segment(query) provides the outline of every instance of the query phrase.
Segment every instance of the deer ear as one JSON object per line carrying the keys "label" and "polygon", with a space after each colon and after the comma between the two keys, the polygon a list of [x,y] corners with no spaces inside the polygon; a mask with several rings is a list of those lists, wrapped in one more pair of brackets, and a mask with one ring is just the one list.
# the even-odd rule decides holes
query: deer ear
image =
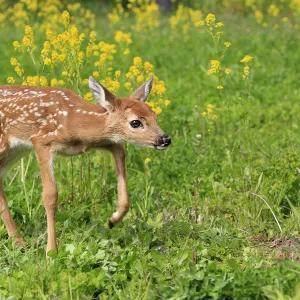
{"label": "deer ear", "polygon": [[153,80],[153,76],[141,86],[135,90],[135,92],[130,96],[133,98],[135,98],[143,102],[145,102],[147,99],[151,91],[152,87]]}
{"label": "deer ear", "polygon": [[114,95],[98,82],[91,76],[89,78],[89,86],[90,90],[93,95],[93,96],[101,106],[107,110],[112,110],[112,109],[114,106],[114,101],[116,98],[116,96]]}

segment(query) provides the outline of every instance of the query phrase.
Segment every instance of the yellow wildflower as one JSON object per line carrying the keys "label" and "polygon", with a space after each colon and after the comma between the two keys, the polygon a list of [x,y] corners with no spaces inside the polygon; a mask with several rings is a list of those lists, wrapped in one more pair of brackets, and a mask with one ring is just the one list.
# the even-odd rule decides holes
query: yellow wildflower
{"label": "yellow wildflower", "polygon": [[151,63],[147,62],[144,63],[144,68],[147,73],[153,70],[153,65]]}
{"label": "yellow wildflower", "polygon": [[279,15],[280,10],[279,9],[275,4],[271,4],[268,8],[267,12],[268,10],[268,12],[271,16],[275,16],[275,17]]}
{"label": "yellow wildflower", "polygon": [[256,11],[255,12],[255,17],[257,21],[257,23],[261,23],[263,20],[264,16],[262,12],[258,10]]}
{"label": "yellow wildflower", "polygon": [[138,75],[136,81],[137,79],[137,83],[140,83],[144,81],[144,76],[142,75]]}
{"label": "yellow wildflower", "polygon": [[45,76],[41,76],[40,79],[40,85],[43,86],[47,86],[48,84],[47,80]]}
{"label": "yellow wildflower", "polygon": [[13,77],[9,77],[8,76],[7,81],[9,84],[14,84],[15,81]]}
{"label": "yellow wildflower", "polygon": [[88,45],[86,49],[86,56],[88,57],[92,55],[93,51],[93,49],[91,45]]}
{"label": "yellow wildflower", "polygon": [[152,161],[151,160],[150,158],[146,158],[145,160],[145,164],[147,164]]}
{"label": "yellow wildflower", "polygon": [[100,75],[98,71],[95,71],[92,73],[93,77],[98,78]]}
{"label": "yellow wildflower", "polygon": [[207,115],[207,111],[206,113],[205,111],[200,114],[204,117]]}
{"label": "yellow wildflower", "polygon": [[166,87],[165,89],[164,81],[158,81],[160,82],[156,82],[153,86],[152,91],[157,94],[161,96],[162,95],[166,92]]}
{"label": "yellow wildflower", "polygon": [[159,107],[155,107],[157,108],[153,108],[153,110],[157,115],[161,113],[162,111],[163,110]]}
{"label": "yellow wildflower", "polygon": [[[84,60],[84,52],[82,51],[81,50],[78,54],[78,55],[77,59],[79,64],[82,64]],[[62,59],[61,61],[63,61]],[[60,57],[61,59],[61,56]]]}
{"label": "yellow wildflower", "polygon": [[56,78],[52,78],[54,79],[51,79],[50,85],[53,86],[57,86],[58,84],[58,80]]}
{"label": "yellow wildflower", "polygon": [[22,46],[18,41],[14,41],[13,44],[14,47],[16,51],[17,51],[21,52],[22,50]]}
{"label": "yellow wildflower", "polygon": [[29,86],[39,86],[40,82],[39,81],[39,77],[37,76],[27,76],[26,81]]}
{"label": "yellow wildflower", "polygon": [[124,86],[126,89],[130,89],[131,87],[131,83],[130,82],[126,82],[124,85]]}
{"label": "yellow wildflower", "polygon": [[246,63],[247,63],[251,61],[252,59],[253,61],[253,57],[251,56],[247,55],[239,62]]}
{"label": "yellow wildflower", "polygon": [[217,89],[222,90],[223,88],[223,86],[221,85],[219,85],[218,84]]}
{"label": "yellow wildflower", "polygon": [[[65,54],[61,54],[58,56],[59,60],[59,61],[63,62],[65,59]],[[79,62],[82,60],[83,56],[84,55],[82,51],[78,53],[78,58]]]}
{"label": "yellow wildflower", "polygon": [[70,22],[70,16],[69,12],[65,10],[66,11],[63,11],[61,18],[62,16],[62,22],[65,27],[68,27]]}
{"label": "yellow wildflower", "polygon": [[132,43],[131,33],[125,33],[121,31],[117,31],[116,35],[115,36],[115,40],[120,43],[124,43],[124,44],[128,45]]}
{"label": "yellow wildflower", "polygon": [[44,60],[44,64],[47,65],[51,65],[51,59],[49,58],[45,58]]}
{"label": "yellow wildflower", "polygon": [[124,55],[126,55],[130,54],[130,52],[129,48],[125,48],[125,50],[123,52]]}
{"label": "yellow wildflower", "polygon": [[217,22],[219,23],[216,23],[215,27],[223,27],[225,25],[221,22]]}
{"label": "yellow wildflower", "polygon": [[22,77],[23,73],[24,75],[24,70],[22,69],[21,68],[18,64],[15,68],[15,71],[19,77]]}
{"label": "yellow wildflower", "polygon": [[83,33],[82,32],[79,36],[79,40],[82,41],[85,39],[85,34]]}
{"label": "yellow wildflower", "polygon": [[205,24],[205,22],[201,20],[201,21],[196,22],[194,25],[196,27],[204,26]]}
{"label": "yellow wildflower", "polygon": [[90,92],[89,92],[85,94],[84,99],[88,101],[92,101],[93,99],[92,93]]}
{"label": "yellow wildflower", "polygon": [[96,32],[95,31],[91,31],[90,36],[90,42],[93,43],[95,42],[96,38]]}
{"label": "yellow wildflower", "polygon": [[138,75],[140,73],[139,69],[135,66],[131,66],[130,69],[130,70],[133,74],[134,75]]}
{"label": "yellow wildflower", "polygon": [[26,36],[24,37],[23,38],[22,42],[24,46],[31,46],[32,44],[31,40]]}
{"label": "yellow wildflower", "polygon": [[216,19],[214,14],[209,13],[206,17],[205,21],[206,21],[207,24],[211,24],[215,22]]}
{"label": "yellow wildflower", "polygon": [[225,44],[226,48],[228,48],[232,45],[231,44],[230,42],[224,42],[224,46]]}
{"label": "yellow wildflower", "polygon": [[220,61],[216,60],[211,60],[210,62],[211,66],[209,70],[207,72],[209,75],[214,74],[219,72],[221,68],[220,63]]}
{"label": "yellow wildflower", "polygon": [[164,103],[165,106],[167,106],[171,104],[171,101],[169,100],[165,100]]}
{"label": "yellow wildflower", "polygon": [[27,37],[32,37],[33,36],[33,32],[32,28],[28,25],[26,25],[25,28],[25,35],[29,36]]}
{"label": "yellow wildflower", "polygon": [[141,57],[135,57],[133,60],[134,65],[137,66],[141,66],[142,65],[142,61]]}
{"label": "yellow wildflower", "polygon": [[48,40],[52,40],[53,36],[53,34],[52,30],[48,29],[46,31],[46,36]]}
{"label": "yellow wildflower", "polygon": [[224,71],[226,75],[229,75],[231,73],[231,69],[230,68],[226,68]]}
{"label": "yellow wildflower", "polygon": [[126,78],[128,78],[132,79],[134,77],[132,73],[133,72],[128,72],[125,74]]}
{"label": "yellow wildflower", "polygon": [[245,76],[248,76],[250,72],[250,70],[249,66],[245,66],[243,71]]}
{"label": "yellow wildflower", "polygon": [[79,10],[81,6],[81,4],[79,3],[75,3],[73,4],[68,4],[67,6],[68,10],[73,12]]}
{"label": "yellow wildflower", "polygon": [[11,65],[15,66],[16,64],[17,66],[18,62],[16,58],[11,58],[10,61]]}

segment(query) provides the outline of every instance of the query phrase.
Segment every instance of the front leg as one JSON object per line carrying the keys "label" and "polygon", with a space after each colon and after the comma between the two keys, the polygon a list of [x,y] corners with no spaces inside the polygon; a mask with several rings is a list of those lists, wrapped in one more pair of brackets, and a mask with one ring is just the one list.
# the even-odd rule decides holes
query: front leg
{"label": "front leg", "polygon": [[108,223],[109,228],[112,228],[117,223],[121,221],[126,214],[129,208],[128,190],[126,177],[125,154],[125,150],[122,144],[114,144],[104,147],[112,153],[115,161],[117,177],[118,179],[118,205],[117,210],[113,214],[109,220]]}
{"label": "front leg", "polygon": [[42,181],[43,191],[43,200],[47,218],[47,233],[48,237],[47,246],[47,254],[51,250],[57,251],[57,246],[55,224],[55,215],[57,203],[57,198],[58,196],[56,184],[54,179],[53,166],[52,164],[53,160],[53,154],[49,146],[41,145],[35,145],[36,155],[40,168]]}

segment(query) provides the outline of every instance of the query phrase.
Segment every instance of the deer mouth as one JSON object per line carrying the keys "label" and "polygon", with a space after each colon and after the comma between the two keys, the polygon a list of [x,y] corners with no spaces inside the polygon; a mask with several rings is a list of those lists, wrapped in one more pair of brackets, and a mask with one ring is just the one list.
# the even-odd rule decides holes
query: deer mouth
{"label": "deer mouth", "polygon": [[161,151],[167,149],[169,145],[167,144],[163,144],[159,145],[153,145],[156,150],[160,150]]}
{"label": "deer mouth", "polygon": [[168,146],[160,145],[154,145],[154,148],[157,150],[165,150],[167,147]]}

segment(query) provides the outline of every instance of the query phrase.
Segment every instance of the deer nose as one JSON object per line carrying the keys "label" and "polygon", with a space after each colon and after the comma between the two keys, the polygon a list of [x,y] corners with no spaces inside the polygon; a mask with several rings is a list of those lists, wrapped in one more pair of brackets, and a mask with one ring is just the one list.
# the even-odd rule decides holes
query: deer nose
{"label": "deer nose", "polygon": [[161,138],[161,141],[164,146],[169,146],[171,143],[171,139],[168,135],[164,134]]}

